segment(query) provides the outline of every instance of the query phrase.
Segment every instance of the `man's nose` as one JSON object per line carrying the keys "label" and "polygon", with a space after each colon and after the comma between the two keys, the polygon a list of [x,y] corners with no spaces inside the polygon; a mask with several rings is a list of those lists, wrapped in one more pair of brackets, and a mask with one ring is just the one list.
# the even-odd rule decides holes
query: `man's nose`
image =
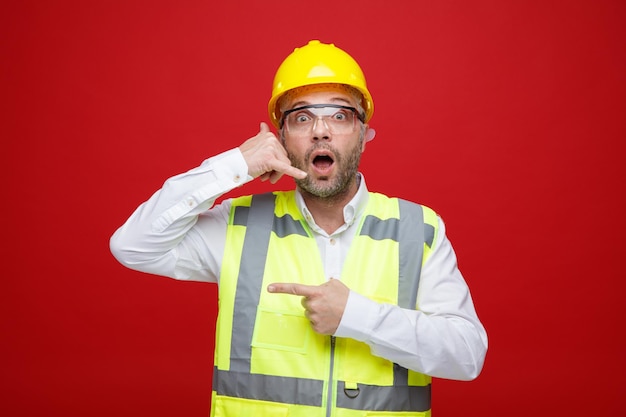
{"label": "man's nose", "polygon": [[326,122],[323,116],[318,116],[315,121],[312,128],[312,135],[313,139],[330,139],[331,135],[330,131]]}

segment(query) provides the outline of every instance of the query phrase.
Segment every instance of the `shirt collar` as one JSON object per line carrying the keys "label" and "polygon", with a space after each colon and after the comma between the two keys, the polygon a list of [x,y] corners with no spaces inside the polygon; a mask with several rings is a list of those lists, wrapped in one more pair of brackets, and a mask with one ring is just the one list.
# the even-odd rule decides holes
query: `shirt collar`
{"label": "shirt collar", "polygon": [[[355,196],[345,205],[343,210],[344,218],[344,225],[338,229],[335,233],[339,233],[352,225],[356,220],[360,218],[364,211],[369,199],[369,193],[362,173],[357,173],[358,177],[357,181],[359,185]],[[307,222],[311,229],[318,233],[327,234],[315,222],[312,215],[308,209],[300,192],[296,188],[296,203],[298,208]]]}

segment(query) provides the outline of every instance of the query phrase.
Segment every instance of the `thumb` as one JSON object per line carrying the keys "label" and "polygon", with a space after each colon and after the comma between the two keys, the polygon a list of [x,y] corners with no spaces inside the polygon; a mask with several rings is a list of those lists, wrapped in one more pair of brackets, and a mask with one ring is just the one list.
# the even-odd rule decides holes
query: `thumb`
{"label": "thumb", "polygon": [[269,126],[264,122],[260,122],[260,133],[265,133],[270,132]]}

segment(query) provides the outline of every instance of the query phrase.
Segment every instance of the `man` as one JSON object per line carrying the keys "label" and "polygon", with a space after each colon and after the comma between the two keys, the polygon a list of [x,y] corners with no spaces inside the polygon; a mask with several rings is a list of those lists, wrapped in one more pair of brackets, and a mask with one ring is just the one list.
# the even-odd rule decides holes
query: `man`
{"label": "man", "polygon": [[[205,160],[200,166],[166,181],[162,189],[141,205],[111,239],[111,252],[123,264],[132,269],[179,279],[220,283],[211,415],[216,416],[301,416],[430,415],[431,376],[468,381],[480,374],[487,348],[487,335],[475,312],[469,290],[458,269],[455,254],[445,234],[444,223],[430,208],[368,191],[358,167],[366,142],[375,136],[368,123],[373,113],[373,102],[360,67],[347,53],[331,44],[312,41],[290,54],[277,70],[268,115],[280,134],[278,139],[263,122],[258,133],[240,146]],[[276,182],[283,174],[295,178],[296,190],[227,199],[214,207],[215,199],[255,178]]]}

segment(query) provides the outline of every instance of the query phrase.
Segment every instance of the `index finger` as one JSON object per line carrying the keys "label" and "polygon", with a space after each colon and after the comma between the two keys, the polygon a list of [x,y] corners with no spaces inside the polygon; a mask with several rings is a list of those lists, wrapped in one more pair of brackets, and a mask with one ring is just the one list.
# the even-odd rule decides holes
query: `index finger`
{"label": "index finger", "polygon": [[277,293],[290,294],[302,296],[309,296],[314,294],[316,287],[314,286],[307,285],[295,283],[272,283],[267,287],[268,292],[273,293]]}
{"label": "index finger", "polygon": [[293,166],[289,163],[284,162],[279,160],[277,160],[275,164],[274,171],[280,172],[281,174],[285,174],[297,179],[304,179],[307,175],[307,173]]}

